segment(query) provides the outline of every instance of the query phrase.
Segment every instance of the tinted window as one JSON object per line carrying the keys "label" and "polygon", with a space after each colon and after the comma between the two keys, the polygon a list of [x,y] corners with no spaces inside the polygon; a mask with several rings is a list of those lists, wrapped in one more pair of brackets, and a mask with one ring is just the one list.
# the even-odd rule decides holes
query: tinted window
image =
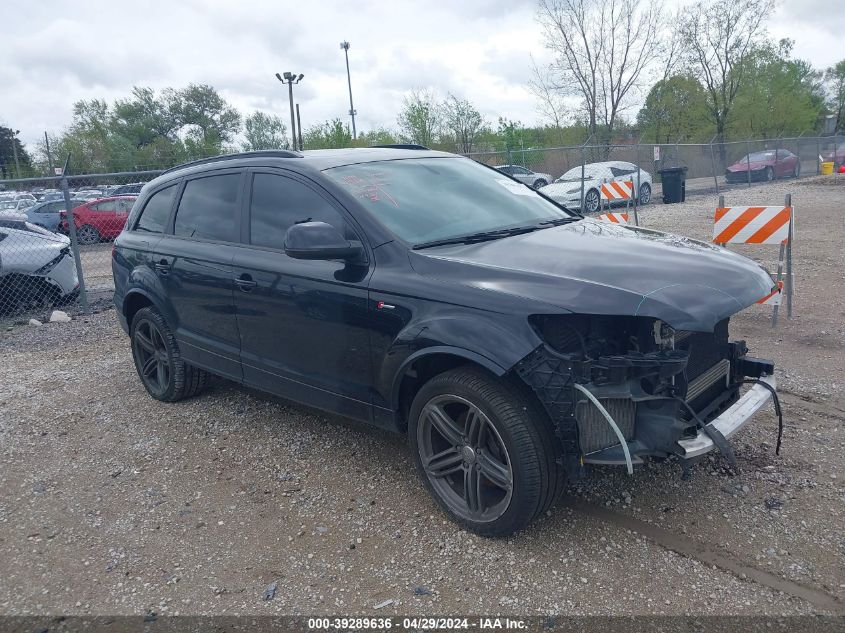
{"label": "tinted window", "polygon": [[162,233],[169,217],[170,211],[176,191],[176,185],[172,185],[155,193],[148,201],[136,225],[135,230],[154,233]]}
{"label": "tinted window", "polygon": [[238,241],[238,214],[237,201],[241,175],[236,173],[194,179],[187,182],[176,213],[173,235],[221,241]]}
{"label": "tinted window", "polygon": [[501,172],[506,174],[511,175],[515,172],[512,166],[504,166],[506,167],[501,167],[497,168]]}
{"label": "tinted window", "polygon": [[276,175],[258,173],[254,176],[250,209],[250,242],[255,245],[271,247],[280,249],[284,247],[285,232],[294,224],[309,221],[319,221],[329,223],[345,233],[346,226],[339,212],[311,188],[295,180]]}

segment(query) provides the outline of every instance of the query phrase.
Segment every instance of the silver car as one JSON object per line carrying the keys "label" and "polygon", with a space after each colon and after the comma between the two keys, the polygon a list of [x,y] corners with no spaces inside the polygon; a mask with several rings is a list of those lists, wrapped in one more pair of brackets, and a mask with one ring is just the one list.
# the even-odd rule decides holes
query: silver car
{"label": "silver car", "polygon": [[524,167],[517,165],[501,165],[494,168],[536,189],[546,186],[552,179],[550,174],[534,172]]}
{"label": "silver car", "polygon": [[581,182],[582,176],[582,167],[578,166],[569,170],[551,184],[542,189],[543,194],[571,209],[578,209],[591,213],[598,211],[601,205],[600,187],[603,183],[633,181],[635,190],[639,186],[638,194],[640,206],[650,203],[652,192],[652,175],[631,163],[622,161],[608,161],[588,164],[584,167],[583,200],[581,200],[582,190]]}

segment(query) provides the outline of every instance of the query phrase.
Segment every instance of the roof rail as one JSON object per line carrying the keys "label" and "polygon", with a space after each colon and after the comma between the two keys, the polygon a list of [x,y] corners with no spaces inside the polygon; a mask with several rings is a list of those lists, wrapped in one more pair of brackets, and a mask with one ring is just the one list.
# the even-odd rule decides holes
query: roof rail
{"label": "roof rail", "polygon": [[379,145],[375,145],[370,147],[379,148],[395,149],[418,150],[428,150],[431,148],[418,144],[381,144]]}
{"label": "roof rail", "polygon": [[162,172],[162,175],[185,168],[204,164],[244,158],[302,158],[302,154],[298,152],[287,150],[261,150],[259,151],[244,152],[229,154],[225,154],[207,158],[200,159],[181,164],[168,169]]}

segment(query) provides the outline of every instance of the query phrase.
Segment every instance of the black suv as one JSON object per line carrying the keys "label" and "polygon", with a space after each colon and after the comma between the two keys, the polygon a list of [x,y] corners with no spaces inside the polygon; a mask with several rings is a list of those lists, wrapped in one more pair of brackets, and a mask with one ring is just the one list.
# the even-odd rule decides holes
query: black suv
{"label": "black suv", "polygon": [[[581,477],[590,463],[626,465],[630,473],[643,459],[676,456],[685,465],[716,446],[729,454],[727,439],[773,396],[772,363],[747,357],[745,344],[728,340],[728,318],[773,290],[772,277],[754,262],[713,245],[649,230],[586,219],[505,175],[464,157],[422,149],[369,148],[304,152],[263,152],[217,157],[170,170],[144,187],[113,250],[116,307],[143,384],[153,398],[172,402],[201,392],[210,373],[406,435],[423,482],[450,518],[483,535],[503,535],[519,530],[555,502],[567,479]],[[740,393],[740,382],[749,377],[759,383]]]}

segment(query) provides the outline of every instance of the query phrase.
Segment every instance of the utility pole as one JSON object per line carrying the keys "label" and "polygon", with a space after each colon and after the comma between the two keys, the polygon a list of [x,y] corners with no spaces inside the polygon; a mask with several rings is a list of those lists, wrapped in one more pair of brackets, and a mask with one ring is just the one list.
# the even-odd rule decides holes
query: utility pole
{"label": "utility pole", "polygon": [[296,118],[298,131],[299,145],[299,149],[300,151],[304,150],[304,146],[302,133],[302,129],[300,115],[299,102],[296,105]]}
{"label": "utility pole", "polygon": [[21,178],[19,161],[17,149],[17,136],[20,132],[20,130],[15,130],[12,135],[12,145],[13,151],[16,170],[16,178]]}
{"label": "utility pole", "polygon": [[355,119],[356,111],[354,108],[353,101],[351,83],[351,79],[348,56],[348,51],[351,44],[347,41],[340,42],[340,48],[344,51],[345,55],[350,105],[349,114],[351,117],[353,140],[357,139]]}
{"label": "utility pole", "polygon": [[290,115],[291,121],[291,140],[292,138],[291,148],[296,151],[297,145],[297,132],[294,109],[292,86],[300,82],[303,78],[304,74],[297,75],[291,72],[286,72],[282,75],[276,73],[276,77],[280,82],[288,84],[289,88]]}

